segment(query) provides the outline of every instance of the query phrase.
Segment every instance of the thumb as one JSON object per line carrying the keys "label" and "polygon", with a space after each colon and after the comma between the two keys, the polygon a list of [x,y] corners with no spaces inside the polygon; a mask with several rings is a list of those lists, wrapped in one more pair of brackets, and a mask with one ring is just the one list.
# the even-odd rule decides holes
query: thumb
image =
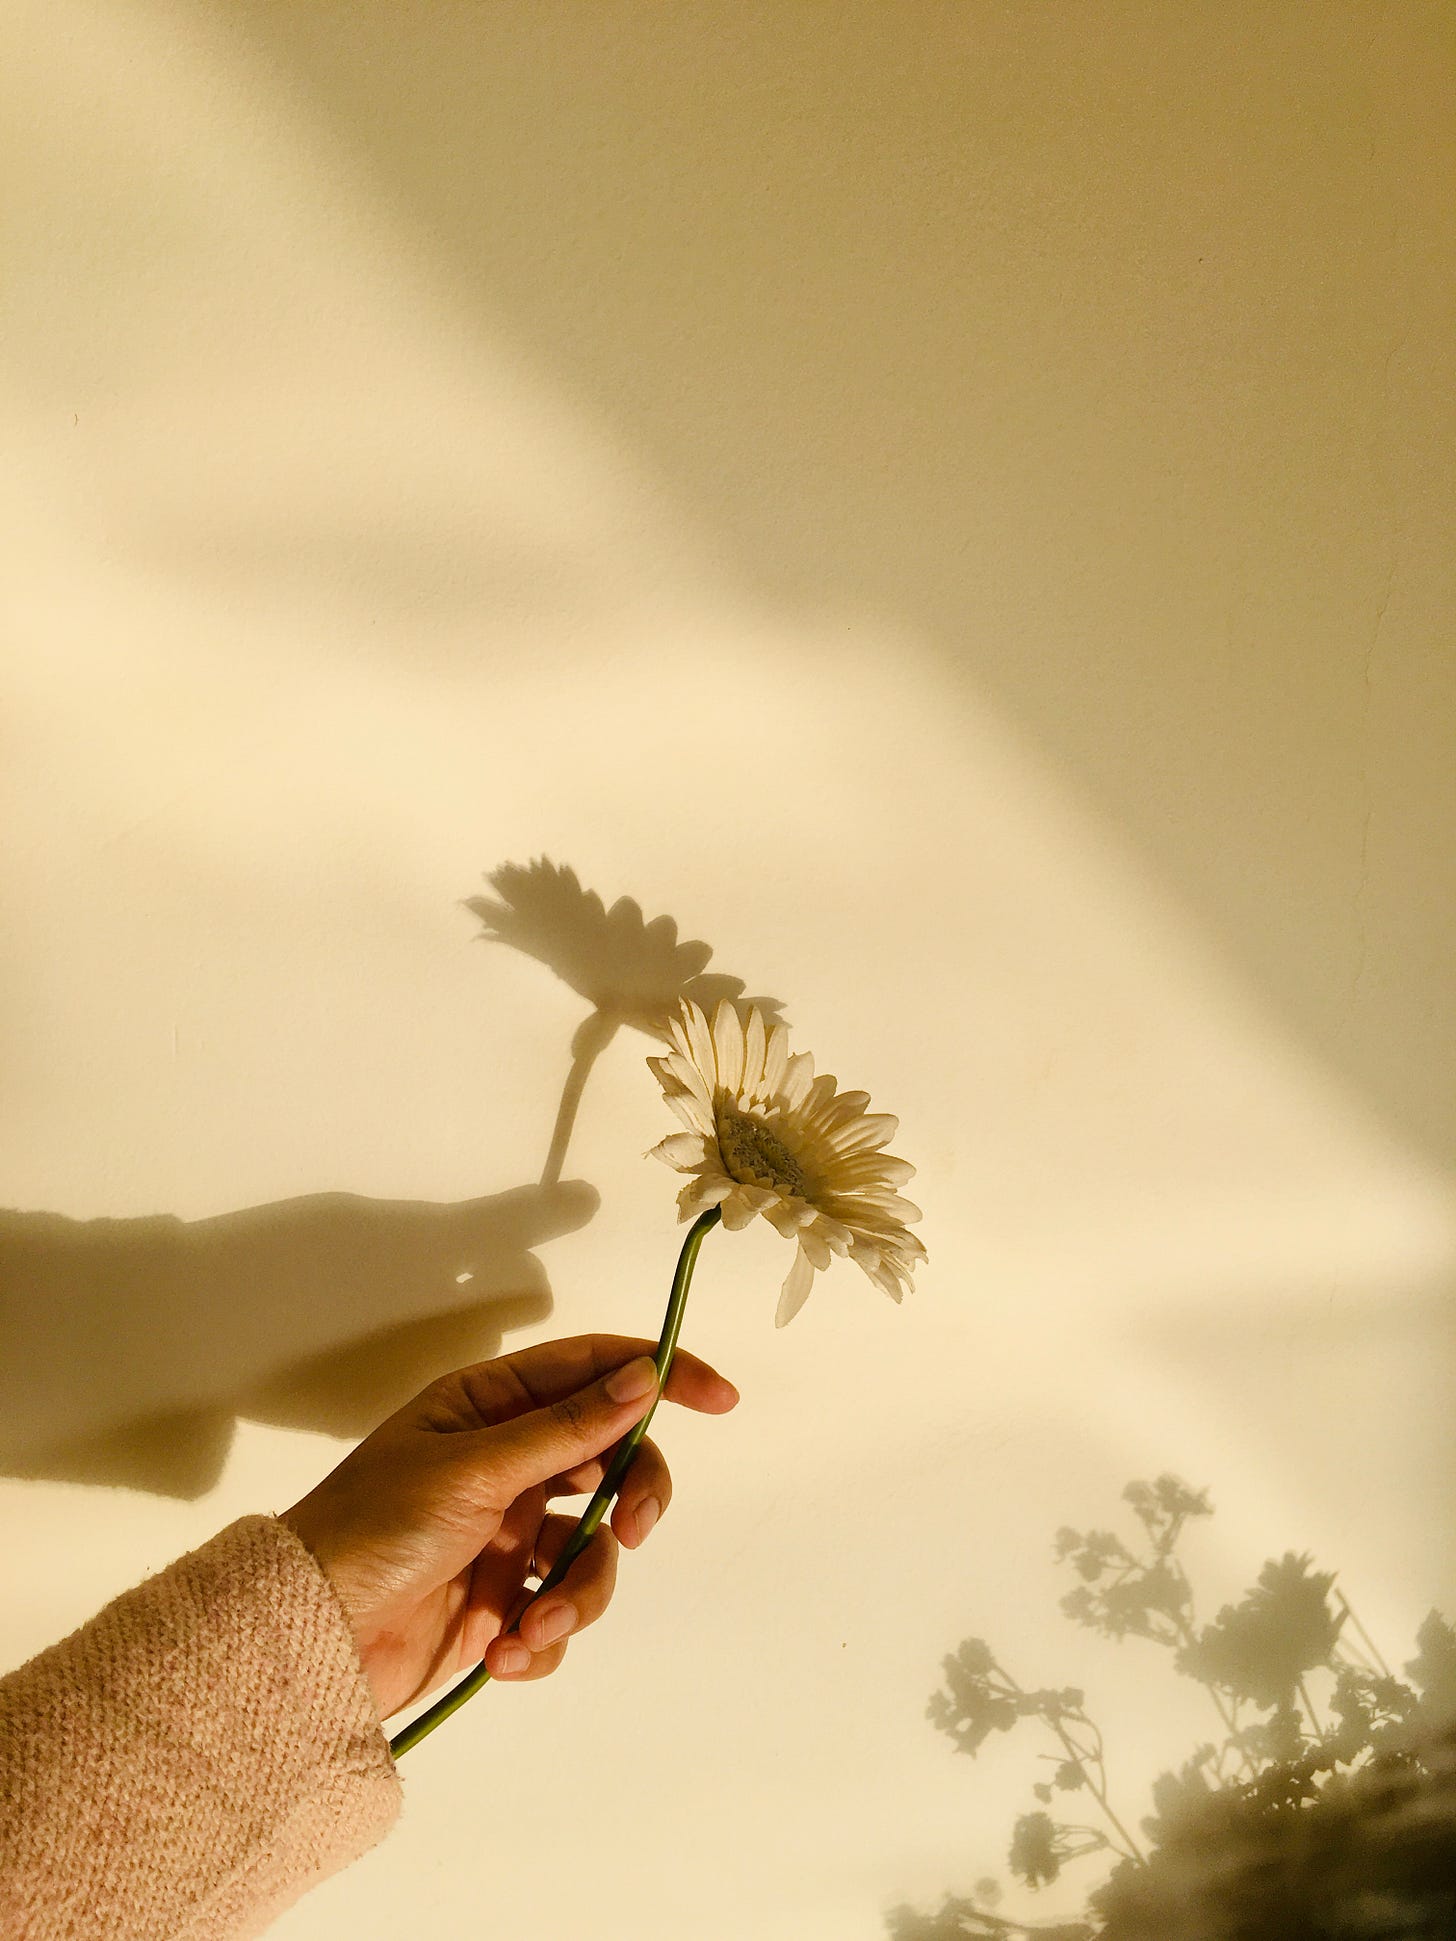
{"label": "thumb", "polygon": [[654,1359],[645,1355],[632,1360],[599,1381],[539,1409],[485,1429],[469,1437],[471,1465],[491,1486],[502,1508],[522,1492],[601,1454],[633,1427],[658,1397],[658,1379]]}

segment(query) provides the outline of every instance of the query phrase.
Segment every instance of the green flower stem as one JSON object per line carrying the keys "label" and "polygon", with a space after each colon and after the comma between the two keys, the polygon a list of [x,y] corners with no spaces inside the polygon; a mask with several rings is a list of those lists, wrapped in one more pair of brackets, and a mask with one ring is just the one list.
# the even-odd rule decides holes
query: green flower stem
{"label": "green flower stem", "polygon": [[[507,1630],[515,1633],[527,1608],[559,1584],[590,1541],[625,1478],[658,1404],[656,1400],[622,1440],[603,1478],[556,1563]],[[680,1253],[655,1358],[660,1393],[667,1380],[678,1339],[695,1262],[703,1237],[721,1218],[716,1206],[700,1216],[689,1230]],[[483,1661],[418,1717],[390,1740],[390,1752],[397,1759],[417,1744],[491,1679]]]}

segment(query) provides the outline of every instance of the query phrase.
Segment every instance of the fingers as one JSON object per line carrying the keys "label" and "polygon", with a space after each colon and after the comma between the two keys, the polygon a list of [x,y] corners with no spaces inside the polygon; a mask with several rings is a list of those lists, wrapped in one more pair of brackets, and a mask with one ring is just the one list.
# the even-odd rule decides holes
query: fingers
{"label": "fingers", "polygon": [[[636,1337],[590,1334],[543,1343],[459,1370],[444,1379],[443,1385],[453,1388],[459,1416],[450,1426],[472,1428],[500,1422],[574,1394],[639,1355],[655,1353],[657,1343]],[[673,1403],[711,1414],[727,1413],[738,1401],[738,1390],[711,1366],[686,1350],[676,1351],[664,1394]]]}
{"label": "fingers", "polygon": [[482,1491],[502,1509],[524,1490],[542,1485],[605,1451],[622,1436],[652,1407],[657,1395],[656,1371],[651,1359],[643,1354],[625,1363],[600,1380],[534,1410],[452,1440],[459,1445],[450,1452],[468,1466]]}
{"label": "fingers", "polygon": [[[639,1547],[659,1519],[672,1498],[672,1478],[665,1458],[653,1440],[644,1437],[618,1492],[610,1520],[617,1537],[628,1550]],[[546,1490],[550,1497],[594,1492],[605,1474],[606,1459],[594,1459],[550,1480]]]}
{"label": "fingers", "polygon": [[[590,1495],[598,1487],[615,1452],[609,1450],[550,1479],[545,1486],[548,1498],[576,1495]],[[651,1438],[643,1437],[628,1475],[629,1481],[635,1486],[645,1472],[644,1463],[664,1463],[665,1459]]]}
{"label": "fingers", "polygon": [[[501,1634],[486,1648],[485,1663],[492,1676],[520,1683],[548,1675],[560,1665],[571,1637],[597,1620],[608,1606],[615,1586],[618,1550],[617,1540],[609,1530],[598,1529],[581,1555],[573,1563],[560,1584],[524,1611],[515,1635]],[[547,1573],[561,1555],[576,1523],[573,1518],[554,1516],[545,1519],[536,1544],[536,1562]]]}
{"label": "fingers", "polygon": [[651,1441],[644,1438],[623,1481],[610,1518],[611,1527],[619,1541],[630,1551],[640,1546],[668,1506],[672,1495],[671,1475],[665,1458]]}
{"label": "fingers", "polygon": [[526,1682],[546,1676],[557,1669],[566,1655],[567,1641],[563,1640],[540,1652],[532,1652],[516,1636],[502,1636],[492,1641],[486,1650],[485,1664],[492,1678],[504,1682]]}

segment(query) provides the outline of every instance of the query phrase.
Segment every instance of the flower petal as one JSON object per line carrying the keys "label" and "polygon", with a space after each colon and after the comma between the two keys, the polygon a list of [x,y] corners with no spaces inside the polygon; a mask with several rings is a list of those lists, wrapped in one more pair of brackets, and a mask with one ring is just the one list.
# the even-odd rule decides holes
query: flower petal
{"label": "flower petal", "polygon": [[803,1228],[799,1236],[799,1246],[816,1270],[822,1270],[829,1266],[832,1255],[826,1240],[814,1225]]}
{"label": "flower petal", "polygon": [[736,1183],[732,1193],[721,1202],[723,1224],[726,1230],[737,1231],[747,1226],[758,1213],[765,1211],[779,1197],[768,1189]]}
{"label": "flower petal", "polygon": [[836,1152],[847,1155],[884,1146],[897,1133],[899,1124],[898,1119],[890,1114],[860,1115],[845,1126],[836,1128],[830,1137]]}
{"label": "flower petal", "polygon": [[744,1041],[742,1024],[736,1009],[727,998],[720,1000],[714,1015],[712,1031],[714,1049],[716,1055],[718,1085],[736,1096],[741,1090],[744,1061]]}
{"label": "flower petal", "polygon": [[878,1220],[883,1222],[898,1221],[902,1224],[920,1220],[923,1216],[921,1209],[913,1203],[895,1194],[891,1189],[869,1187],[862,1190],[856,1197],[860,1205],[864,1207]]}
{"label": "flower petal", "polygon": [[808,1093],[813,1080],[814,1068],[812,1055],[808,1053],[796,1053],[788,1059],[783,1080],[778,1095],[781,1106],[792,1112],[797,1112]]}
{"label": "flower petal", "polygon": [[764,1061],[764,1079],[766,1092],[771,1095],[776,1094],[781,1090],[788,1061],[788,1027],[781,1022],[775,1022],[767,1036]]}
{"label": "flower petal", "polygon": [[680,1170],[686,1170],[702,1163],[708,1156],[709,1141],[704,1134],[683,1132],[669,1135],[656,1144],[645,1156],[655,1157]]}
{"label": "flower petal", "polygon": [[685,1089],[699,1095],[707,1104],[711,1104],[711,1087],[693,1060],[682,1054],[674,1052],[663,1061],[669,1074]]}
{"label": "flower petal", "polygon": [[679,1193],[677,1201],[681,1220],[694,1218],[726,1200],[734,1190],[734,1182],[725,1175],[720,1174],[690,1180]]}
{"label": "flower petal", "polygon": [[851,1202],[837,1201],[829,1209],[843,1219],[850,1228],[866,1236],[882,1249],[889,1247],[904,1249],[913,1242],[906,1226],[897,1218],[864,1199],[858,1199]]}
{"label": "flower petal", "polygon": [[763,1013],[755,1005],[750,1010],[745,1036],[745,1053],[741,1087],[745,1096],[752,1097],[761,1087],[766,1041]]}
{"label": "flower petal", "polygon": [[880,1264],[881,1254],[879,1247],[861,1233],[856,1232],[848,1254],[864,1272],[872,1278]]}
{"label": "flower petal", "polygon": [[683,1008],[685,1029],[694,1061],[702,1073],[711,1091],[716,1072],[716,1065],[712,1037],[705,1014],[693,1000],[685,1000]]}
{"label": "flower petal", "polygon": [[715,1130],[711,1118],[697,1097],[689,1093],[664,1091],[664,1101],[690,1133],[697,1133],[709,1138],[715,1138]]}
{"label": "flower petal", "polygon": [[795,1260],[783,1285],[775,1317],[775,1326],[783,1328],[802,1307],[812,1288],[815,1270],[804,1251],[800,1248],[796,1253]]}
{"label": "flower petal", "polygon": [[864,1269],[871,1281],[889,1295],[898,1304],[902,1301],[906,1288],[899,1277],[888,1264],[881,1262],[872,1269],[865,1265]]}
{"label": "flower petal", "polygon": [[813,1223],[813,1229],[832,1250],[842,1255],[847,1255],[852,1245],[854,1236],[850,1226],[821,1210]]}
{"label": "flower petal", "polygon": [[835,1096],[837,1080],[832,1074],[821,1074],[815,1078],[798,1110],[802,1122],[806,1128],[815,1129],[822,1123],[827,1123],[830,1116],[828,1109]]}
{"label": "flower petal", "polygon": [[796,1241],[799,1232],[806,1223],[797,1210],[803,1203],[790,1200],[777,1199],[774,1205],[765,1210],[765,1217],[785,1239]]}
{"label": "flower petal", "polygon": [[881,1151],[864,1151],[854,1154],[836,1156],[832,1165],[834,1187],[839,1191],[857,1191],[869,1186],[883,1184],[895,1189],[907,1183],[916,1175],[916,1168],[907,1161]]}
{"label": "flower petal", "polygon": [[860,1116],[869,1102],[869,1094],[862,1091],[833,1092],[821,1102],[816,1101],[812,1093],[807,1110],[812,1112],[816,1126],[830,1131],[850,1123]]}
{"label": "flower petal", "polygon": [[814,1222],[818,1215],[818,1208],[806,1199],[798,1196],[790,1195],[783,1198],[783,1205],[794,1221],[796,1231]]}

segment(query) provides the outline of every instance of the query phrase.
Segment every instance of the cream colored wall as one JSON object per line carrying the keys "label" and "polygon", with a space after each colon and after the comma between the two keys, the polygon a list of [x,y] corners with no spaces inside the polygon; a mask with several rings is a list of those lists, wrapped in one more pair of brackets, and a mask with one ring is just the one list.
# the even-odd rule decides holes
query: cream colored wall
{"label": "cream colored wall", "polygon": [[[663,1424],[679,1495],[609,1614],[548,1686],[489,1692],[406,1762],[408,1812],[392,1841],[285,1918],[279,1935],[362,1940],[469,1921],[471,1932],[873,1938],[886,1909],[996,1872],[1032,1767],[1015,1746],[959,1761],[922,1716],[943,1655],[970,1631],[1002,1639],[1031,1680],[1082,1676],[1139,1782],[1197,1733],[1141,1659],[1088,1645],[1055,1615],[1054,1528],[1110,1521],[1125,1480],[1173,1468],[1215,1495],[1194,1555],[1211,1600],[1234,1593],[1272,1551],[1313,1549],[1394,1655],[1432,1602],[1454,1607],[1448,1297],[1452,1268],[1451,39],[1443,5],[911,4],[352,8],[21,0],[0,74],[6,132],[4,1125],[3,1663],[16,1663],[237,1513],[286,1505],[429,1366],[589,1328],[653,1330],[675,1251],[670,1177],[639,1156],[668,1127],[636,1033],[621,1032],[589,1074],[560,1186],[538,1186],[583,1002],[537,962],[476,943],[460,903],[498,863],[546,854],[714,947],[712,965],[783,1001],[800,1045],[900,1119],[932,1262],[902,1310],[841,1265],[783,1335],[770,1325],[783,1246],[765,1227],[706,1249],[685,1337],[744,1392],[730,1421]],[[217,1217],[180,1273],[165,1223]]]}

